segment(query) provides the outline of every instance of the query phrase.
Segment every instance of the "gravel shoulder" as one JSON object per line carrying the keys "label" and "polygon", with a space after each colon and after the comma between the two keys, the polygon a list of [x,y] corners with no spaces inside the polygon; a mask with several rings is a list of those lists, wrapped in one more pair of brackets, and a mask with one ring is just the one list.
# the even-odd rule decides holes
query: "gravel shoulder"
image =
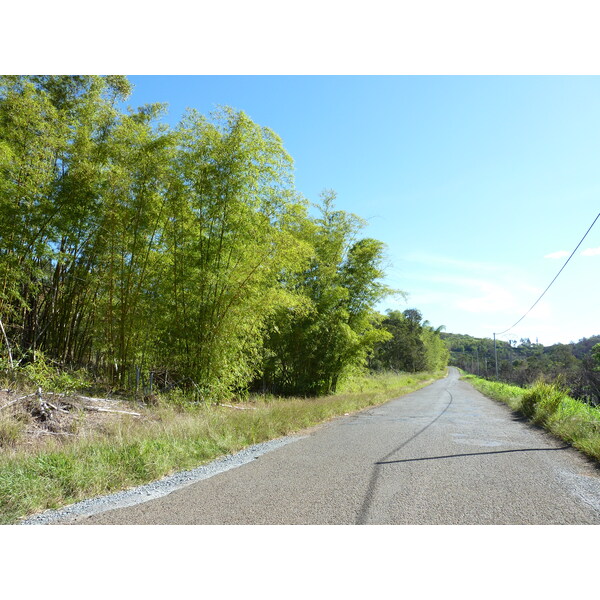
{"label": "gravel shoulder", "polygon": [[176,473],[151,483],[115,493],[89,499],[55,510],[46,511],[28,518],[20,522],[21,525],[34,525],[63,524],[78,518],[92,516],[107,511],[129,507],[165,496],[192,484],[246,464],[269,452],[300,439],[300,436],[287,436],[249,447],[235,454],[226,456],[194,469]]}

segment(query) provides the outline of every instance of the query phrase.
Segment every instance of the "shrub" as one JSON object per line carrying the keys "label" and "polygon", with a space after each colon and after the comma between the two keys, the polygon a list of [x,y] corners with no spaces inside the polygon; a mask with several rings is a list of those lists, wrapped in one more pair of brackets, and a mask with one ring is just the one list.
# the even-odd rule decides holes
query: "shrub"
{"label": "shrub", "polygon": [[16,367],[10,371],[6,368],[2,371],[2,363],[0,363],[0,373],[5,381],[11,385],[28,389],[40,387],[45,391],[64,392],[71,392],[89,385],[89,376],[84,370],[68,371],[62,368],[60,364],[46,357],[43,352],[36,350],[31,355],[29,362],[21,366]]}
{"label": "shrub", "polygon": [[551,416],[557,411],[561,403],[567,394],[566,391],[560,383],[546,383],[542,381],[538,381],[529,389],[524,392],[522,399],[520,409],[523,414],[535,422],[542,424],[546,424]]}

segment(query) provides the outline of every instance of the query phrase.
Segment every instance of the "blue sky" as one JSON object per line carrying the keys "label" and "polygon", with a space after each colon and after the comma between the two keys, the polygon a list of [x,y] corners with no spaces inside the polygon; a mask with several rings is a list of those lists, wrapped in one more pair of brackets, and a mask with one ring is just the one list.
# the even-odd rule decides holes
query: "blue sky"
{"label": "blue sky", "polygon": [[[562,266],[600,210],[600,77],[548,76],[130,76],[135,90],[128,103],[135,106],[148,102],[169,103],[168,123],[175,124],[188,106],[207,114],[221,104],[245,111],[256,123],[274,129],[295,161],[296,188],[313,202],[325,188],[336,190],[338,207],[369,219],[365,235],[382,240],[388,246],[387,284],[408,293],[408,300],[389,298],[378,309],[417,307],[433,325],[445,325],[447,331],[485,337],[509,328],[528,310]],[[600,333],[600,249],[600,226],[598,222],[559,278],[533,311],[502,339],[530,338],[545,344],[574,341]]]}

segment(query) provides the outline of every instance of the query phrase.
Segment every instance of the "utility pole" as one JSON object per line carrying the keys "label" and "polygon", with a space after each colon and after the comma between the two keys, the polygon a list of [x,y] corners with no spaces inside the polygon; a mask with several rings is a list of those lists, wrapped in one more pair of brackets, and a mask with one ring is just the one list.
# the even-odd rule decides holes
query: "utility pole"
{"label": "utility pole", "polygon": [[496,335],[497,334],[493,333],[494,345],[495,365],[496,378],[498,378],[498,365],[497,356],[496,339]]}

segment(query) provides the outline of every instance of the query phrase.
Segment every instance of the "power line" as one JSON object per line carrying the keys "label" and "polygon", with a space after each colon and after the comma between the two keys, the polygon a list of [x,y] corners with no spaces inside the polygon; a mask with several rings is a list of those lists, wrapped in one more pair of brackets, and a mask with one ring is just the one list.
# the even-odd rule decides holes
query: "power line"
{"label": "power line", "polygon": [[544,291],[540,296],[525,314],[515,323],[507,329],[501,332],[496,333],[493,335],[501,335],[511,330],[526,317],[542,298],[550,288],[564,269],[589,233],[598,219],[600,218],[600,212],[594,220],[584,235],[567,260],[547,287]]}
{"label": "power line", "polygon": [[506,333],[512,329],[525,318],[543,297],[566,266],[589,233],[600,216],[600,212],[594,220],[582,238],[560,270],[544,291],[530,308],[519,320],[506,330],[498,333],[493,333],[494,345],[494,352],[495,364],[496,378],[498,378],[498,367],[496,341],[496,335],[501,335]]}

